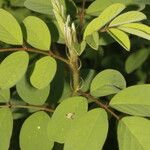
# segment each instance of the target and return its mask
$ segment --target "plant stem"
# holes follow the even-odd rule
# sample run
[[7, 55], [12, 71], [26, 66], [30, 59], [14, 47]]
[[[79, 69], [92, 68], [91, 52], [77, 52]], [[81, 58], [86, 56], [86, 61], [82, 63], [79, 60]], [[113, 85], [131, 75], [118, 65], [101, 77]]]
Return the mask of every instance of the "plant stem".
[[28, 105], [19, 105], [11, 104], [7, 104], [5, 105], [0, 105], [0, 108], [22, 108], [31, 109], [35, 109], [44, 111], [49, 112], [54, 112], [54, 110], [50, 108], [42, 106]]
[[73, 82], [72, 80], [73, 88], [73, 95], [76, 95], [79, 88], [80, 82], [79, 77], [80, 79], [80, 75], [78, 63], [78, 59], [79, 59], [77, 54], [73, 50], [69, 50], [70, 54], [69, 59], [70, 61], [70, 65], [69, 65], [72, 72], [72, 78]]
[[82, 5], [82, 7], [80, 11], [79, 11], [80, 25], [79, 39], [79, 41], [80, 41], [82, 37], [81, 36], [83, 25], [85, 13], [85, 6], [86, 0], [83, 0]]
[[15, 51], [25, 51], [37, 53], [42, 54], [48, 56], [50, 56], [57, 59], [62, 61], [66, 63], [67, 64], [69, 64], [69, 61], [66, 59], [60, 56], [55, 54], [51, 51], [50, 50], [47, 52], [45, 52], [41, 50], [30, 48], [22, 47], [24, 48], [20, 47], [22, 48], [6, 48], [0, 49], [0, 52], [4, 52]]
[[108, 109], [108, 105], [106, 105], [101, 102], [96, 98], [91, 95], [84, 92], [80, 90], [79, 89], [78, 93], [83, 96], [87, 98], [87, 99], [91, 99], [92, 100], [98, 105], [103, 108], [118, 120], [120, 120], [120, 117], [116, 114], [109, 108]]

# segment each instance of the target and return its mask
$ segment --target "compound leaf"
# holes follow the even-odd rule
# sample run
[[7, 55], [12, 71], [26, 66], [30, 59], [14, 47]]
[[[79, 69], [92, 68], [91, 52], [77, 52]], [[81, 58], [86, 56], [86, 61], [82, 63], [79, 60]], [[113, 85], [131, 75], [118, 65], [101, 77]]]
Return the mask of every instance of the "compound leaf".
[[124, 9], [125, 9], [125, 5], [118, 3], [114, 4], [113, 4], [108, 7], [100, 14], [98, 18], [96, 18], [89, 23], [86, 28], [84, 34], [84, 40], [86, 36], [90, 35], [94, 32], [97, 31], [103, 27], [114, 18]]

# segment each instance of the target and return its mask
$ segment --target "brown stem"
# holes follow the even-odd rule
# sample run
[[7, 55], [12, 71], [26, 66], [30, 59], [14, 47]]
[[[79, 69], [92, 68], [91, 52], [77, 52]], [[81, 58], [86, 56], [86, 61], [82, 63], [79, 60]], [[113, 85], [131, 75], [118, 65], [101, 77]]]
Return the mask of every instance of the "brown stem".
[[0, 52], [17, 51], [27, 51], [41, 54], [48, 56], [50, 56], [60, 60], [66, 63], [67, 64], [69, 64], [68, 60], [63, 58], [64, 57], [59, 56], [55, 54], [51, 51], [47, 52], [41, 50], [30, 48], [22, 47], [24, 48], [4, 48], [0, 49]]
[[32, 109], [43, 110], [41, 111], [52, 112], [53, 114], [54, 110], [53, 109], [46, 107], [42, 106], [28, 105], [19, 105], [11, 104], [8, 104], [4, 105], [0, 105], [0, 108], [21, 108]]
[[83, 25], [85, 13], [85, 6], [86, 0], [83, 0], [82, 5], [82, 7], [80, 11], [79, 11], [80, 25], [79, 39], [79, 42], [81, 40], [81, 36]]
[[98, 105], [103, 108], [118, 120], [120, 120], [120, 117], [116, 114], [110, 109], [109, 110], [108, 106], [99, 101], [99, 100], [91, 95], [84, 92], [80, 90], [79, 89], [78, 93], [83, 96], [87, 98], [87, 99], [91, 99], [92, 100]]

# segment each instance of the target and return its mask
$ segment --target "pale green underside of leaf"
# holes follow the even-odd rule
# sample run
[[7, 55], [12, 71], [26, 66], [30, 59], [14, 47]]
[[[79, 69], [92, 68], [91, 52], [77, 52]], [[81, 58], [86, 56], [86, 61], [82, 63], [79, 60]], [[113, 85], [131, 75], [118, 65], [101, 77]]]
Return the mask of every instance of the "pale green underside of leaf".
[[98, 50], [99, 44], [99, 36], [98, 32], [94, 32], [94, 33], [86, 37], [86, 41], [90, 47], [96, 50]]
[[150, 40], [150, 27], [146, 25], [137, 23], [130, 23], [132, 24], [128, 24], [120, 26], [118, 28], [123, 31], [137, 36], [141, 37], [145, 39]]
[[149, 49], [142, 49], [140, 50], [136, 52], [135, 52], [128, 57], [125, 63], [125, 69], [127, 73], [131, 73], [132, 72], [138, 68], [145, 62], [148, 57], [150, 53]]
[[23, 22], [26, 28], [27, 36], [27, 42], [32, 46], [38, 49], [48, 51], [50, 49], [51, 41], [51, 37], [50, 32], [47, 26], [40, 18], [33, 16], [27, 16], [29, 17], [25, 18]]
[[47, 125], [50, 119], [48, 115], [44, 112], [40, 111], [40, 112], [35, 113], [26, 119], [21, 129], [20, 136], [20, 144], [21, 150], [51, 150], [54, 144], [55, 143], [48, 139], [47, 132]]
[[118, 134], [119, 150], [149, 150], [149, 146], [150, 128], [150, 120], [143, 118], [139, 117], [135, 117], [131, 116], [133, 117], [125, 117], [119, 122], [118, 129]]
[[125, 5], [118, 3], [111, 5], [104, 10], [99, 16], [99, 17], [91, 21], [87, 26], [84, 33], [84, 40], [86, 36], [90, 35], [94, 32], [97, 31], [103, 27], [114, 18], [123, 10], [125, 9]]
[[142, 85], [137, 85], [129, 87], [123, 90], [117, 94], [113, 97], [110, 103], [110, 106], [117, 110], [122, 112], [125, 113], [132, 115], [141, 116], [145, 116], [149, 117], [150, 115], [150, 99], [149, 101], [150, 95], [150, 84], [146, 84]]
[[64, 150], [101, 150], [103, 146], [107, 136], [108, 128], [108, 123], [107, 114], [104, 110], [99, 108], [100, 109], [94, 109], [90, 111], [76, 121], [71, 128], [66, 137], [65, 141]]
[[96, 76], [93, 80], [91, 84], [90, 91], [91, 95], [98, 97], [103, 96], [104, 96], [117, 93], [121, 90], [125, 88], [126, 88], [126, 82], [124, 78], [120, 72], [116, 70], [108, 69], [105, 70], [101, 72], [97, 75]]
[[40, 105], [44, 104], [48, 97], [50, 92], [50, 85], [49, 85], [46, 87], [40, 90], [33, 87], [29, 82], [29, 81], [25, 75], [17, 84], [16, 86], [17, 90], [18, 93], [21, 98], [26, 102], [33, 105]]
[[124, 32], [118, 29], [114, 28], [111, 28], [106, 31], [111, 35], [109, 36], [111, 36], [125, 49], [128, 51], [130, 51], [130, 40], [127, 34]]
[[113, 20], [109, 25], [109, 27], [117, 26], [129, 23], [136, 22], [143, 20], [147, 18], [146, 15], [141, 12], [135, 11], [130, 11], [128, 12], [127, 12], [123, 14], [120, 15]]
[[26, 6], [24, 7], [28, 7], [27, 8], [40, 13], [47, 14], [52, 14], [52, 5], [50, 1], [51, 0], [26, 0], [24, 4]]
[[87, 112], [88, 107], [87, 100], [83, 97], [71, 97], [67, 99], [62, 101], [56, 109], [48, 126], [48, 129], [49, 139], [51, 139], [55, 141], [60, 143], [64, 143], [65, 141], [66, 136], [70, 128], [75, 121], [76, 120], [80, 117]]
[[47, 56], [45, 57], [44, 57], [38, 60], [35, 65], [34, 70], [30, 78], [30, 81], [33, 86], [38, 89], [42, 89], [49, 85], [50, 83], [53, 79], [55, 75], [57, 68], [57, 64], [54, 58], [50, 57], [51, 56]]
[[9, 108], [1, 108], [0, 111], [0, 140], [1, 138], [0, 143], [0, 150], [7, 150], [9, 149], [10, 141], [11, 136], [13, 127], [13, 119], [12, 114]]
[[21, 52], [15, 52], [11, 54], [4, 59], [0, 65], [0, 88], [3, 89], [7, 89], [12, 87], [22, 78], [26, 71], [28, 66], [29, 61], [29, 57], [28, 53], [24, 51], [19, 51]]
[[23, 37], [22, 32], [20, 26], [15, 18], [8, 12], [3, 9], [0, 9], [0, 41], [10, 44], [15, 45], [22, 45], [23, 43]]

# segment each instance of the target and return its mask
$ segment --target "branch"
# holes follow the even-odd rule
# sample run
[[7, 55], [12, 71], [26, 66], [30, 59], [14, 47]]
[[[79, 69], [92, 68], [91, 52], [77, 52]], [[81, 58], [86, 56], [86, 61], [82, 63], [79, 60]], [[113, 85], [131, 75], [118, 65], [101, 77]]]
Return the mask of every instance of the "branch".
[[120, 120], [120, 117], [116, 114], [110, 109], [109, 110], [108, 106], [99, 101], [99, 100], [91, 95], [84, 92], [80, 90], [79, 89], [78, 93], [83, 96], [87, 98], [88, 99], [89, 99], [93, 100], [96, 104], [104, 109], [111, 114], [113, 115], [111, 116], [113, 116], [118, 120]]
[[80, 25], [79, 39], [80, 38], [79, 40], [81, 40], [81, 36], [83, 25], [84, 18], [85, 14], [85, 6], [86, 0], [83, 0], [82, 5], [82, 7], [80, 11], [79, 11]]
[[21, 105], [9, 104], [9, 103], [5, 105], [0, 105], [0, 108], [22, 108], [31, 109], [35, 109], [44, 111], [53, 113], [55, 111], [53, 109], [46, 107], [42, 106], [28, 105]]
[[69, 64], [69, 61], [66, 59], [65, 59], [62, 57], [55, 54], [51, 51], [49, 49], [49, 52], [46, 52], [41, 50], [30, 48], [22, 47], [24, 48], [4, 48], [0, 49], [0, 52], [4, 52], [15, 51], [26, 51], [30, 52], [37, 53], [48, 56], [50, 56], [57, 59], [62, 61], [66, 63], [67, 64]]

